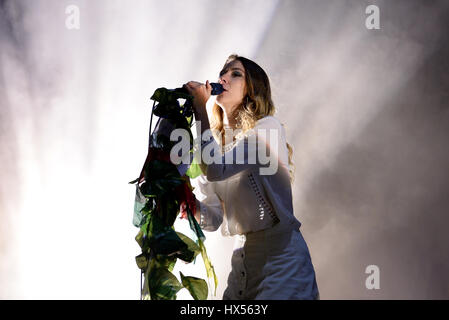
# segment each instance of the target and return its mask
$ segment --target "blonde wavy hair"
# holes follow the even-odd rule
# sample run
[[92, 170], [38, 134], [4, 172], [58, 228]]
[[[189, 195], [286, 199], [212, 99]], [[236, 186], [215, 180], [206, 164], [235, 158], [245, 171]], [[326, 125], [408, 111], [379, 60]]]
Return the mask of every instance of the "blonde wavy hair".
[[[223, 70], [232, 62], [236, 60], [240, 61], [244, 67], [245, 71], [246, 95], [238, 107], [233, 112], [231, 116], [235, 118], [237, 122], [236, 129], [240, 129], [243, 134], [253, 128], [258, 120], [266, 116], [273, 116], [276, 111], [274, 104], [271, 97], [271, 89], [269, 79], [264, 70], [256, 63], [251, 60], [244, 57], [233, 54], [228, 57], [223, 68]], [[223, 109], [215, 103], [212, 108], [211, 127], [215, 137], [221, 144], [224, 139], [225, 131], [223, 121]], [[287, 142], [290, 182], [293, 183], [294, 179], [295, 166], [293, 160], [293, 147]]]

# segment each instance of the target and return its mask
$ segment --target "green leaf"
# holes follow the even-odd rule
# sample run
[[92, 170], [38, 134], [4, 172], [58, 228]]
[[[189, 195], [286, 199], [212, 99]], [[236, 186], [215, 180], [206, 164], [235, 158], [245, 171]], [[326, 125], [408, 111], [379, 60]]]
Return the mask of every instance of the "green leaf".
[[213, 267], [207, 254], [206, 249], [202, 240], [200, 238], [199, 241], [199, 245], [201, 250], [201, 254], [205, 265], [206, 271], [206, 273], [209, 279], [213, 278], [214, 280], [215, 288], [214, 295], [216, 295], [216, 292], [218, 284], [218, 280]]
[[144, 270], [147, 268], [148, 264], [148, 259], [146, 255], [142, 253], [143, 254], [137, 255], [135, 259], [136, 259], [136, 263], [139, 268], [139, 269]]
[[193, 99], [193, 96], [190, 95], [182, 91], [182, 88], [181, 90], [177, 89], [172, 89], [174, 90], [168, 90], [169, 93], [178, 99], [184, 99], [188, 100], [189, 99]]
[[213, 267], [207, 254], [206, 247], [205, 249], [204, 243], [205, 237], [198, 223], [194, 217], [190, 210], [188, 210], [188, 216], [190, 227], [193, 231], [194, 231], [198, 238], [198, 246], [199, 244], [201, 254], [205, 265], [206, 271], [206, 273], [209, 279], [214, 279], [215, 288], [214, 295], [216, 295], [216, 291], [218, 283], [218, 280]]
[[167, 152], [169, 153], [172, 148], [175, 144], [175, 142], [170, 140], [170, 138], [169, 137], [162, 134], [156, 135], [155, 133], [153, 136], [153, 146], [156, 148], [162, 149]]
[[134, 184], [139, 181], [140, 178], [136, 178], [135, 180], [128, 182], [128, 184]]
[[[168, 300], [176, 298], [176, 294], [183, 286], [171, 272], [179, 258], [187, 262], [192, 262], [200, 252], [205, 264], [208, 278], [214, 278], [216, 291], [218, 282], [212, 265], [208, 257], [204, 244], [205, 236], [189, 209], [188, 214], [190, 227], [198, 238], [197, 243], [185, 235], [174, 230], [173, 225], [179, 210], [180, 205], [178, 200], [179, 192], [175, 189], [187, 181], [187, 177], [194, 178], [203, 173], [199, 164], [194, 162], [189, 168], [185, 176], [180, 176], [177, 166], [169, 161], [167, 155], [176, 142], [172, 141], [168, 137], [156, 132], [151, 134], [151, 147], [159, 149], [160, 154], [165, 161], [153, 159], [144, 165], [144, 182], [139, 186], [140, 177], [128, 183], [132, 184], [136, 183], [136, 196], [134, 206], [133, 224], [141, 229], [135, 238], [142, 250], [141, 254], [136, 257], [136, 262], [139, 268], [144, 271], [144, 285], [141, 293], [143, 298], [160, 299]], [[165, 88], [158, 88], [150, 98], [155, 101], [153, 108], [153, 114], [167, 119], [168, 125], [174, 129], [183, 128], [189, 132], [191, 146], [193, 147], [193, 138], [191, 127], [193, 119], [192, 108], [193, 97], [185, 93], [184, 89], [169, 90]], [[207, 299], [208, 289], [206, 281], [193, 277], [186, 277], [181, 273], [182, 283], [189, 291], [195, 299]], [[178, 99], [186, 99], [185, 103], [181, 106]]]
[[154, 107], [153, 111], [154, 115], [155, 115], [162, 118], [175, 118], [180, 116], [181, 114], [181, 108], [178, 101], [174, 101], [160, 102]]
[[148, 231], [148, 236], [149, 244], [151, 248], [155, 254], [167, 255], [171, 255], [183, 252], [187, 248], [187, 244], [183, 242], [174, 230], [163, 225], [159, 218], [155, 215], [151, 215], [149, 228]]
[[145, 173], [146, 173], [146, 177], [156, 179], [164, 179], [177, 178], [181, 178], [180, 174], [177, 172], [176, 167], [175, 165], [169, 162], [162, 161], [158, 160], [154, 160], [152, 161], [151, 161], [149, 166]]
[[143, 232], [141, 229], [136, 236], [135, 239], [137, 243], [138, 243], [141, 248], [143, 247]]
[[138, 185], [136, 185], [136, 191], [134, 209], [133, 220], [133, 224], [135, 227], [139, 227], [142, 225], [143, 221], [143, 215], [142, 210], [145, 206], [148, 200], [145, 198], [140, 189]]
[[150, 99], [151, 99], [155, 101], [162, 102], [160, 101], [165, 101], [167, 98], [168, 89], [164, 88], [159, 88], [155, 90], [155, 91]]
[[186, 175], [193, 179], [201, 175], [202, 173], [202, 171], [200, 165], [196, 162], [195, 158], [192, 162], [192, 163], [186, 173]]
[[190, 276], [184, 276], [181, 271], [180, 273], [181, 279], [182, 284], [190, 293], [195, 300], [206, 300], [208, 295], [208, 287], [206, 281], [202, 279]]
[[154, 212], [149, 215], [148, 216], [147, 221], [148, 219], [147, 229], [145, 234], [148, 238], [153, 239], [159, 238], [161, 236], [167, 232], [168, 232], [172, 229], [169, 226], [165, 225], [163, 220], [155, 213], [157, 212]]
[[152, 300], [175, 300], [177, 292], [183, 287], [176, 277], [169, 271], [165, 268], [161, 268], [156, 261], [152, 261], [149, 268], [145, 271], [144, 296], [148, 293], [150, 294]]
[[187, 245], [179, 238], [174, 230], [171, 230], [155, 239], [150, 239], [150, 246], [153, 251], [157, 254], [167, 255], [171, 255], [181, 253], [187, 248]]
[[158, 197], [171, 192], [177, 187], [185, 182], [185, 178], [181, 177], [177, 168], [174, 164], [163, 161], [153, 160], [149, 164], [145, 169], [145, 183], [142, 184], [141, 189], [142, 193], [146, 196], [153, 196]]
[[187, 246], [187, 248], [177, 255], [177, 257], [184, 261], [189, 263], [193, 261], [197, 255], [201, 252], [200, 247], [191, 239], [185, 235], [179, 232], [177, 232], [177, 233], [180, 238]]
[[173, 226], [180, 209], [180, 205], [176, 199], [176, 196], [173, 192], [172, 194], [160, 196], [159, 201], [158, 199], [159, 207], [158, 216], [162, 219], [166, 226]]
[[200, 227], [198, 223], [189, 209], [187, 209], [188, 213], [188, 215], [189, 225], [192, 231], [194, 231], [195, 235], [200, 239], [201, 239], [203, 242], [206, 238]]
[[156, 258], [155, 258], [157, 262], [160, 267], [168, 269], [170, 272], [173, 271], [175, 265], [177, 261], [177, 258], [174, 256], [168, 256], [160, 255], [156, 255]]

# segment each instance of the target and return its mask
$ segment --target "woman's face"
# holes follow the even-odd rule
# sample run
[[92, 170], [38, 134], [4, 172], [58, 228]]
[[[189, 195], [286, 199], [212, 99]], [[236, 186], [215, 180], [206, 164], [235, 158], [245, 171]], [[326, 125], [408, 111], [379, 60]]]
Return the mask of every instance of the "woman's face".
[[233, 111], [241, 102], [246, 94], [245, 70], [242, 64], [239, 60], [235, 60], [228, 63], [220, 73], [219, 82], [225, 90], [221, 94], [217, 96], [216, 103], [225, 109], [229, 113]]

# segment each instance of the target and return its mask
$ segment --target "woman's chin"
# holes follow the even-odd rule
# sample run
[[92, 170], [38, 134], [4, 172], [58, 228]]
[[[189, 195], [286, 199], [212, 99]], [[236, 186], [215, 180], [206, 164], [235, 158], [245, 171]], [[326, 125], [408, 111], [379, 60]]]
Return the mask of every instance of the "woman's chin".
[[217, 104], [223, 104], [225, 102], [221, 94], [219, 96], [218, 94], [216, 100]]

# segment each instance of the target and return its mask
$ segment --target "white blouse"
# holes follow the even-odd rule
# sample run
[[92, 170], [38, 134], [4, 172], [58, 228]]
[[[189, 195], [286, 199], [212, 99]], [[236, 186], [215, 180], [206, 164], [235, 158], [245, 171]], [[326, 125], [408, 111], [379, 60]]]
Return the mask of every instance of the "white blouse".
[[291, 186], [289, 176], [288, 151], [286, 144], [285, 129], [278, 119], [273, 116], [267, 116], [257, 121], [253, 129], [238, 137], [235, 141], [225, 145], [222, 152], [223, 146], [212, 137], [201, 144], [202, 152], [209, 154], [217, 161], [202, 166], [203, 174], [191, 181], [197, 201], [201, 218], [200, 226], [207, 231], [216, 231], [220, 225], [223, 235], [230, 236], [263, 230], [271, 227], [279, 222], [293, 228], [299, 228], [301, 224], [295, 217], [293, 211]]

